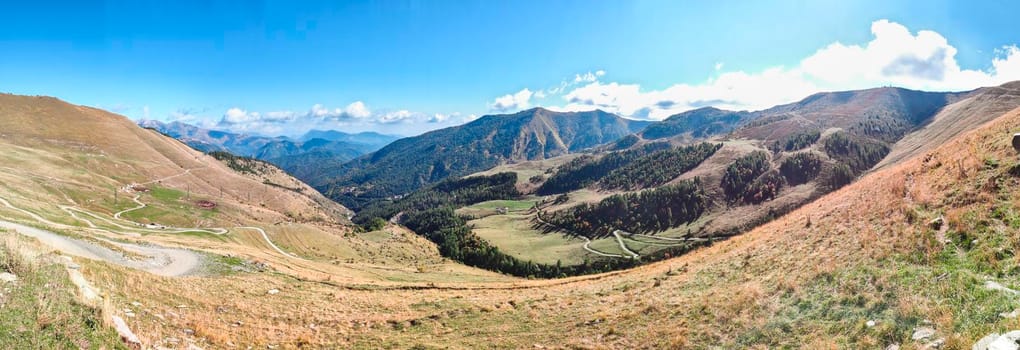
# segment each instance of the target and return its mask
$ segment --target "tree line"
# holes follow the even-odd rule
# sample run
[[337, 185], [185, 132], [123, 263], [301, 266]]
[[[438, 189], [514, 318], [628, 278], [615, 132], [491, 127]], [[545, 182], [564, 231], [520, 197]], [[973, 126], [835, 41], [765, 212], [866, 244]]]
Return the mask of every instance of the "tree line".
[[605, 189], [617, 189], [632, 190], [657, 186], [666, 183], [680, 175], [695, 168], [721, 148], [722, 144], [699, 143], [699, 144], [657, 151], [639, 158], [612, 172], [599, 182], [599, 186]]
[[639, 147], [635, 149], [609, 153], [601, 157], [586, 155], [576, 158], [558, 168], [556, 172], [537, 189], [537, 195], [548, 195], [568, 192], [586, 187], [594, 183], [614, 171], [647, 154], [668, 148], [670, 144], [666, 142], [654, 142]]
[[886, 144], [864, 137], [857, 136], [844, 132], [837, 132], [826, 138], [824, 144], [824, 148], [827, 154], [832, 158], [846, 165], [857, 175], [869, 169], [880, 161], [889, 153], [890, 149]]
[[737, 159], [725, 169], [721, 182], [721, 186], [728, 200], [733, 201], [741, 200], [749, 195], [746, 191], [750, 183], [769, 170], [770, 166], [768, 158], [768, 154], [762, 151], [755, 151]]
[[[616, 229], [637, 233], [647, 233], [661, 231], [694, 221], [707, 210], [708, 200], [700, 179], [696, 178], [675, 184], [635, 193], [617, 194], [604, 199], [595, 204], [585, 203], [549, 214], [539, 213], [541, 219], [558, 228], [565, 230], [569, 233], [595, 239], [608, 236]], [[536, 226], [543, 226], [540, 221]]]
[[770, 148], [775, 152], [782, 151], [787, 151], [787, 152], [800, 150], [808, 147], [817, 142], [820, 137], [820, 133], [817, 129], [811, 131], [799, 132], [788, 135], [772, 143]]
[[779, 171], [789, 184], [794, 185], [802, 184], [812, 180], [818, 175], [821, 170], [822, 164], [822, 159], [815, 154], [808, 152], [800, 152], [792, 155], [783, 160], [780, 166]]

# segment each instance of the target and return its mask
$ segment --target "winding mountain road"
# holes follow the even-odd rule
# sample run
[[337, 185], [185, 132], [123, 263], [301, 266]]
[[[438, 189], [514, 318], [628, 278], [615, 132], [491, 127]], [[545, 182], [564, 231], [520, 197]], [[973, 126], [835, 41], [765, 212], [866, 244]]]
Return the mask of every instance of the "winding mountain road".
[[0, 227], [18, 232], [20, 234], [38, 239], [42, 243], [65, 254], [71, 255], [88, 259], [103, 261], [126, 267], [145, 271], [162, 276], [182, 276], [191, 274], [199, 270], [201, 266], [201, 256], [197, 253], [185, 249], [169, 248], [152, 245], [143, 245], [118, 242], [102, 239], [100, 240], [122, 250], [147, 257], [141, 260], [131, 259], [121, 253], [93, 242], [68, 237], [45, 230], [8, 221], [0, 220]]
[[[96, 242], [65, 236], [46, 230], [0, 219], [0, 227], [12, 230], [24, 235], [37, 238], [44, 244], [66, 254], [94, 260], [106, 261], [113, 264], [146, 271], [163, 276], [182, 276], [192, 274], [201, 268], [202, 257], [199, 253], [184, 249], [164, 247], [152, 244], [138, 244], [121, 242], [95, 237]], [[141, 193], [132, 198], [138, 206], [115, 213], [112, 220], [106, 217], [81, 208], [65, 194], [65, 198], [71, 205], [57, 205], [60, 209], [76, 220], [82, 222], [86, 225], [84, 229], [126, 236], [142, 237], [140, 232], [153, 233], [169, 233], [202, 232], [217, 235], [223, 235], [229, 232], [226, 228], [184, 228], [168, 227], [161, 229], [150, 229], [141, 224], [123, 218], [122, 214], [148, 207], [141, 199]], [[0, 204], [10, 209], [24, 214], [39, 223], [57, 229], [78, 229], [82, 227], [63, 224], [49, 220], [31, 211], [14, 206], [7, 199], [0, 197]], [[258, 232], [271, 248], [287, 258], [306, 260], [282, 249], [274, 243], [263, 228], [249, 226], [235, 228], [254, 230]], [[187, 169], [180, 173], [144, 183], [150, 184], [189, 174], [193, 170], [205, 167]], [[102, 221], [122, 231], [114, 231], [99, 227], [91, 218]], [[145, 257], [142, 259], [128, 258], [124, 254], [108, 247]]]
[[266, 242], [275, 250], [281, 254], [288, 257], [303, 260], [307, 260], [291, 254], [283, 250], [273, 243], [270, 239], [267, 234], [262, 228], [256, 227], [236, 227], [242, 229], [247, 229], [254, 230], [260, 233]]
[[[586, 251], [600, 256], [609, 257], [624, 258], [628, 258], [628, 256], [617, 254], [607, 253], [596, 250], [590, 247], [590, 245], [592, 242], [588, 237], [579, 234], [575, 234], [575, 236], [580, 237], [585, 240], [583, 247]], [[552, 227], [556, 227], [556, 226], [544, 220], [539, 213], [536, 213], [536, 219], [541, 223]], [[621, 245], [623, 244], [621, 241]]]
[[638, 254], [630, 250], [623, 241], [623, 240], [620, 234], [621, 230], [614, 230], [612, 233], [613, 237], [614, 236], [623, 252], [630, 254], [632, 259], [635, 259], [640, 258]]

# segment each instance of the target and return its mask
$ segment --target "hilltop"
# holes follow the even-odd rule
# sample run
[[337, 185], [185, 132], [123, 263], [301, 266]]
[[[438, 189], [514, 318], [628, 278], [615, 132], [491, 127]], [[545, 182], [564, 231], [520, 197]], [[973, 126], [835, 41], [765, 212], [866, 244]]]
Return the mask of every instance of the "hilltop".
[[643, 128], [647, 123], [623, 118], [603, 111], [581, 112], [553, 112], [539, 107], [509, 115], [488, 115], [463, 125], [432, 131], [419, 136], [401, 139], [379, 150], [332, 169], [324, 169], [318, 178], [312, 179], [309, 183], [333, 199], [351, 206], [359, 206], [368, 201], [406, 194], [421, 187], [451, 177], [457, 177], [484, 170], [503, 163], [542, 159], [579, 151], [616, 140]]

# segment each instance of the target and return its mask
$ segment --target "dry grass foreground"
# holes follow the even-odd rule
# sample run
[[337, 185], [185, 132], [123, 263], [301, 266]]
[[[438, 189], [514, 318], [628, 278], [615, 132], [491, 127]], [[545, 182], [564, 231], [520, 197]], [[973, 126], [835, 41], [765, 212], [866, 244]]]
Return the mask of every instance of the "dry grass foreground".
[[[681, 257], [623, 272], [562, 280], [464, 284], [436, 282], [434, 286], [417, 284], [385, 287], [331, 284], [320, 281], [301, 281], [285, 275], [238, 274], [220, 278], [168, 279], [96, 264], [85, 266], [100, 286], [113, 291], [117, 304], [138, 300], [146, 306], [133, 321], [147, 341], [161, 346], [194, 342], [209, 348], [256, 346], [351, 348], [878, 348], [897, 343], [905, 349], [921, 348], [927, 343], [910, 340], [915, 327], [931, 326], [949, 349], [965, 349], [983, 335], [1020, 327], [1017, 317], [1000, 317], [1018, 306], [1014, 296], [983, 287], [988, 279], [1010, 287], [1020, 285], [1020, 271], [1016, 270], [1020, 220], [1015, 198], [1020, 198], [1019, 166], [1008, 136], [1020, 129], [1020, 111], [1014, 111], [925, 155], [868, 176], [782, 218], [740, 236]], [[930, 221], [944, 215], [946, 223], [936, 229]]]
[[[1020, 327], [1017, 317], [1000, 317], [1018, 306], [1013, 295], [983, 288], [988, 279], [1009, 287], [1020, 285], [1020, 271], [1016, 270], [1020, 220], [1017, 208], [1020, 168], [1008, 137], [1020, 129], [1020, 116], [1016, 110], [923, 156], [870, 175], [849, 186], [748, 233], [674, 259], [631, 270], [601, 275], [549, 281], [492, 282], [501, 278], [446, 264], [407, 273], [410, 266], [392, 267], [399, 272], [389, 275], [357, 263], [335, 271], [329, 261], [287, 262], [280, 272], [237, 272], [220, 275], [166, 278], [92, 261], [82, 261], [82, 272], [106, 294], [115, 312], [136, 314], [127, 321], [148, 345], [181, 348], [194, 344], [207, 348], [281, 347], [292, 348], [878, 348], [897, 343], [908, 349], [925, 346], [909, 338], [915, 327], [929, 324], [946, 343], [942, 348], [963, 349], [985, 334]], [[263, 254], [264, 248], [241, 242], [217, 246], [219, 250], [244, 249], [245, 254]], [[929, 224], [940, 215], [946, 217], [944, 225]]]

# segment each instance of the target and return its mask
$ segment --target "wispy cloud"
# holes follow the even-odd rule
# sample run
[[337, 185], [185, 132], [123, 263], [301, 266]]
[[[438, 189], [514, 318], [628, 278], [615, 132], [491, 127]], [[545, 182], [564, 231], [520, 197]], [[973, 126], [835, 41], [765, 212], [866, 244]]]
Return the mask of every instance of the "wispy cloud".
[[569, 89], [579, 85], [596, 82], [607, 73], [603, 70], [598, 70], [575, 74], [573, 79], [566, 79], [561, 81], [558, 85], [544, 89], [531, 90], [530, 88], [526, 88], [514, 93], [508, 94], [495, 98], [489, 105], [489, 111], [494, 112], [510, 112], [528, 108], [532, 105], [531, 98], [544, 99], [548, 97], [561, 95]]

